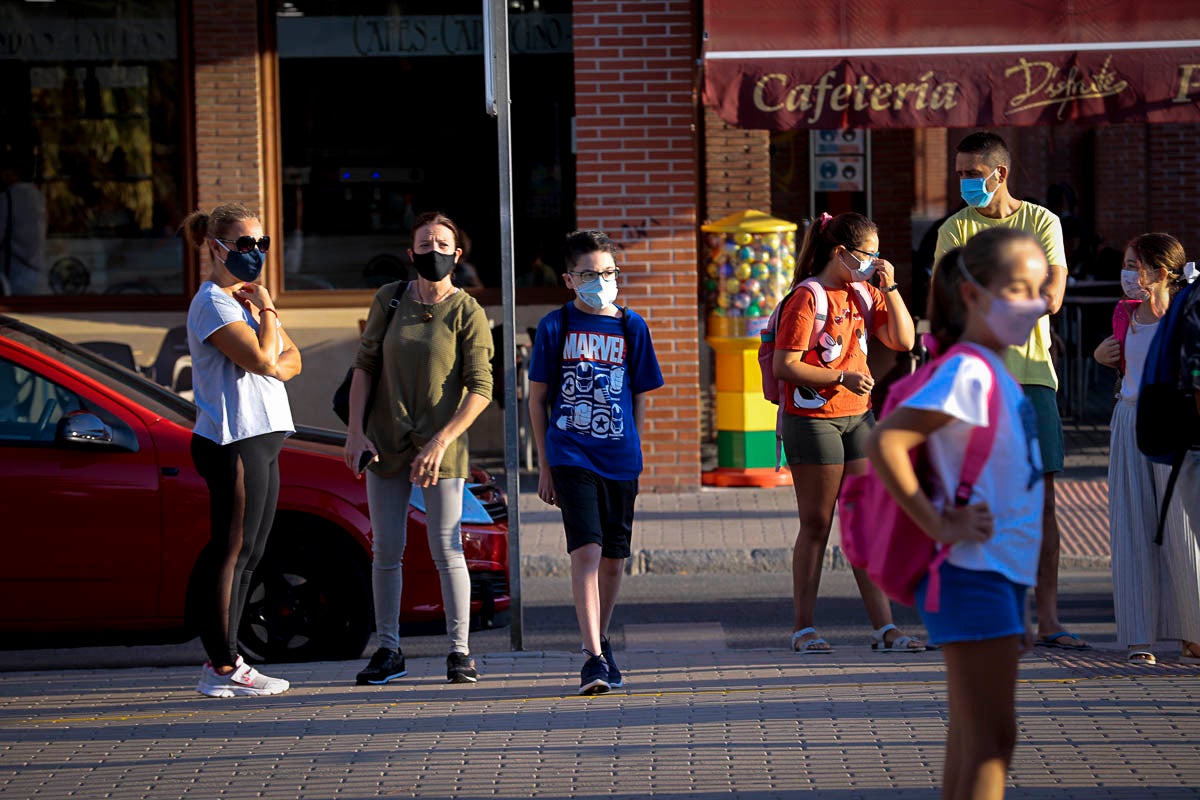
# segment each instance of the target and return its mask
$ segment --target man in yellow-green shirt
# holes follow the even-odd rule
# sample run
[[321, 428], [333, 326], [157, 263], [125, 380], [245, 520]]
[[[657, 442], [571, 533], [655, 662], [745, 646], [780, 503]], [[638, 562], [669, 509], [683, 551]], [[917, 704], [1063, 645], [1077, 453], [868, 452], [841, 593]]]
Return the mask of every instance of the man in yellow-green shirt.
[[1037, 645], [1070, 649], [1086, 649], [1089, 645], [1063, 627], [1058, 616], [1059, 533], [1055, 513], [1054, 473], [1064, 469], [1064, 439], [1056, 399], [1058, 380], [1050, 355], [1050, 315], [1061, 309], [1067, 281], [1067, 265], [1060, 219], [1048, 209], [1010, 195], [1008, 181], [1011, 169], [1011, 155], [1003, 139], [991, 132], [976, 132], [966, 137], [956, 148], [955, 166], [966, 207], [950, 217], [939, 229], [935, 255], [935, 266], [947, 252], [966, 243], [974, 234], [991, 227], [1008, 227], [1024, 231], [1036, 237], [1045, 252], [1050, 267], [1047, 281], [1042, 290], [1048, 305], [1047, 315], [1041, 318], [1025, 344], [1007, 348], [1006, 365], [1026, 393], [1037, 414], [1037, 428], [1045, 475], [1043, 527], [1036, 594], [1038, 618]]

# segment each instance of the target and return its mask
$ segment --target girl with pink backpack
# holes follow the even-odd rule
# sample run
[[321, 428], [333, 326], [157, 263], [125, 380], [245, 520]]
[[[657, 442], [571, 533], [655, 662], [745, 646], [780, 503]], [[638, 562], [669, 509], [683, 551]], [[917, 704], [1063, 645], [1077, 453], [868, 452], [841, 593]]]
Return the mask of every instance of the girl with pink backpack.
[[[1019, 656], [1033, 645], [1027, 590], [1035, 585], [1042, 526], [1043, 482], [1034, 411], [1019, 385], [1004, 368], [1003, 353], [1007, 345], [1024, 342], [1047, 306], [1041, 294], [1048, 268], [1044, 251], [1032, 236], [1013, 229], [993, 227], [976, 235], [963, 247], [947, 253], [935, 270], [929, 305], [930, 328], [945, 357], [927, 381], [898, 404], [873, 431], [866, 448], [873, 470], [902, 510], [943, 549], [931, 571], [917, 586], [915, 600], [931, 642], [941, 646], [948, 682], [949, 720], [942, 798], [1001, 797], [1016, 740], [1015, 691]], [[979, 428], [994, 428], [990, 452], [968, 488], [962, 486], [965, 456]], [[939, 582], [940, 601], [932, 611], [925, 596]]]
[[1128, 663], [1150, 666], [1156, 665], [1155, 643], [1159, 640], [1179, 640], [1184, 663], [1200, 663], [1200, 520], [1195, 492], [1186, 491], [1183, 482], [1176, 486], [1167, 504], [1167, 522], [1171, 528], [1157, 545], [1154, 539], [1172, 470], [1168, 464], [1155, 463], [1139, 450], [1137, 439], [1137, 407], [1151, 343], [1180, 290], [1195, 278], [1195, 265], [1187, 261], [1183, 245], [1174, 237], [1165, 233], [1144, 233], [1131, 240], [1125, 251], [1121, 280], [1126, 299], [1119, 302], [1113, 313], [1113, 334], [1100, 343], [1093, 354], [1098, 363], [1119, 370], [1120, 382], [1110, 424], [1110, 459], [1108, 485], [1112, 577], [1118, 643], [1126, 647]]
[[[868, 366], [868, 343], [873, 340], [894, 351], [911, 351], [915, 340], [914, 323], [898, 291], [892, 264], [881, 256], [878, 229], [870, 219], [853, 211], [833, 217], [824, 213], [809, 226], [796, 262], [793, 284], [779, 306], [771, 365], [774, 378], [779, 381], [780, 433], [794, 486], [800, 523], [792, 556], [794, 619], [791, 650], [802, 655], [828, 655], [833, 647], [818, 633], [814, 621], [819, 584], [839, 490], [846, 476], [866, 471], [864, 444], [872, 425], [871, 394], [875, 382]], [[860, 568], [854, 574], [872, 626], [872, 649], [885, 654], [925, 652], [924, 643], [896, 628], [888, 599]], [[877, 275], [879, 288], [869, 283]]]

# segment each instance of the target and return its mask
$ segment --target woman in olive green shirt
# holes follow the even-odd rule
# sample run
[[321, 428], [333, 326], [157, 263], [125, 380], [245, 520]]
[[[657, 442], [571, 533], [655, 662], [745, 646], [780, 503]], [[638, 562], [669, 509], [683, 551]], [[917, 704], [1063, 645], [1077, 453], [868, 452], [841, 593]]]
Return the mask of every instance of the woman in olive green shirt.
[[[477, 673], [469, 653], [470, 583], [462, 546], [460, 523], [468, 464], [466, 431], [491, 400], [493, 343], [486, 315], [474, 298], [453, 286], [451, 279], [455, 263], [461, 256], [461, 235], [455, 223], [439, 213], [421, 215], [414, 224], [411, 256], [419, 277], [405, 287], [389, 324], [386, 316], [398, 285], [382, 286], [373, 301], [356, 358], [350, 394], [345, 463], [354, 471], [368, 453], [367, 488], [373, 531], [373, 591], [379, 648], [357, 677], [358, 684], [384, 684], [407, 673], [398, 641], [402, 585], [401, 562], [406, 540], [407, 513], [413, 484], [421, 488], [426, 504], [429, 547], [440, 577], [450, 645], [446, 679], [458, 683], [477, 681]], [[372, 377], [379, 378], [372, 406], [366, 408]]]

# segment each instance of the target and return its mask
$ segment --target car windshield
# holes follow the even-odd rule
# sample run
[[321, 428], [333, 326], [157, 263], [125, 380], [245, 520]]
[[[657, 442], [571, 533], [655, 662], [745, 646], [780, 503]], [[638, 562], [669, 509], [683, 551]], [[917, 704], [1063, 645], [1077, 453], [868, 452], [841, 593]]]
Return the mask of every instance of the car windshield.
[[53, 358], [89, 377], [115, 389], [148, 409], [182, 424], [190, 425], [195, 421], [196, 410], [193, 404], [170, 390], [140, 375], [83, 348], [59, 338], [43, 330], [28, 325], [6, 316], [0, 315], [0, 333], [24, 346]]

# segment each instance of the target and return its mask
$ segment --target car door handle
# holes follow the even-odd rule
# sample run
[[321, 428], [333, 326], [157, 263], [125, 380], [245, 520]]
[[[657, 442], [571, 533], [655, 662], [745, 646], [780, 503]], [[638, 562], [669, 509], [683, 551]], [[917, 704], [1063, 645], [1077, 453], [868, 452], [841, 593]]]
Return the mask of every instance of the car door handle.
[[162, 467], [161, 470], [162, 475], [168, 477], [175, 477], [179, 475], [180, 471], [179, 467]]

